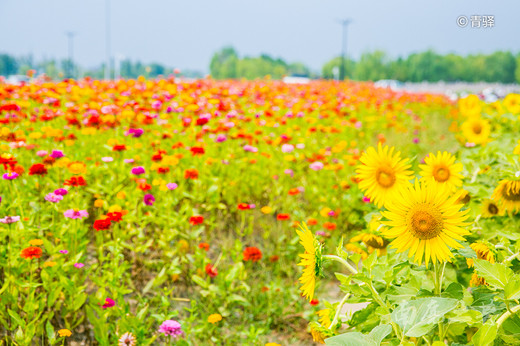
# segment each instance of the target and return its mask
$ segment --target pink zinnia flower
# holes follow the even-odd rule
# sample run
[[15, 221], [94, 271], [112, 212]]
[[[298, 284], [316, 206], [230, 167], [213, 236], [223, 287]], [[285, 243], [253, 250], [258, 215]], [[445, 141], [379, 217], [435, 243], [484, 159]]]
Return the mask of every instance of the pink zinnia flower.
[[88, 217], [89, 213], [85, 210], [69, 209], [64, 212], [64, 216], [68, 218], [75, 219], [79, 219]]
[[59, 188], [54, 191], [54, 194], [62, 196], [64, 196], [68, 194], [68, 190], [67, 190], [63, 188]]
[[20, 221], [20, 216], [7, 216], [5, 217], [0, 219], [0, 223], [9, 224]]
[[131, 173], [135, 175], [140, 175], [145, 173], [145, 171], [144, 167], [140, 166], [138, 166], [133, 168], [132, 167]]
[[84, 264], [82, 263], [75, 263], [74, 266], [75, 267], [79, 269], [80, 268], [84, 267]]
[[308, 166], [313, 170], [318, 171], [322, 169], [323, 169], [324, 165], [324, 164], [318, 161], [314, 162]]
[[294, 146], [291, 144], [283, 144], [281, 149], [283, 153], [289, 153], [293, 151], [294, 150]]
[[101, 160], [106, 163], [114, 161], [113, 160], [113, 158], [111, 157], [102, 157]]
[[116, 304], [114, 300], [110, 298], [106, 298], [105, 303], [102, 307], [104, 309], [109, 308], [115, 306], [115, 304]]
[[14, 172], [7, 172], [9, 173], [4, 173], [2, 177], [4, 178], [2, 179], [8, 180], [12, 180], [16, 179], [19, 175], [18, 173]]
[[152, 206], [153, 205], [155, 201], [155, 197], [154, 196], [150, 194], [146, 194], [143, 199], [144, 204], [150, 206]]
[[68, 250], [60, 250], [58, 251], [62, 254], [68, 254]]
[[63, 196], [55, 194], [56, 193], [50, 193], [45, 196], [45, 200], [46, 200], [52, 203], [57, 203], [62, 200], [63, 200]]
[[39, 150], [41, 151], [37, 151], [36, 155], [40, 157], [44, 157], [48, 155], [48, 152], [45, 150]]
[[169, 183], [165, 185], [167, 186], [166, 187], [170, 190], [174, 190], [179, 186], [175, 183]]
[[127, 163], [133, 163], [134, 161], [134, 159], [124, 159], [124, 162]]
[[246, 145], [242, 148], [246, 151], [255, 153], [259, 151], [258, 150], [256, 147], [250, 145]]
[[215, 142], [220, 143], [226, 141], [227, 139], [226, 135], [222, 134], [219, 134], [216, 139]]
[[161, 325], [158, 331], [158, 332], [162, 333], [166, 336], [170, 335], [174, 338], [176, 338], [184, 334], [184, 333], [181, 328], [181, 324], [178, 322], [174, 320], [165, 320]]
[[60, 158], [65, 156], [61, 150], [53, 150], [51, 154], [49, 155], [52, 157], [56, 159]]

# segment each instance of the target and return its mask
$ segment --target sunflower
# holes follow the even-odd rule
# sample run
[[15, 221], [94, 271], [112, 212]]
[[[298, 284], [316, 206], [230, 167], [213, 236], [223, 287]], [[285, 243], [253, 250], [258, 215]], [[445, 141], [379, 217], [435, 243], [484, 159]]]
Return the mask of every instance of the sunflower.
[[381, 143], [379, 143], [377, 152], [374, 147], [369, 147], [365, 153], [360, 158], [361, 163], [356, 170], [358, 180], [360, 189], [379, 207], [395, 196], [399, 190], [408, 185], [412, 172], [407, 169], [411, 167], [407, 163], [408, 159], [401, 159], [400, 152], [394, 153], [394, 147], [390, 148], [388, 146], [382, 147]]
[[520, 115], [520, 94], [516, 94], [512, 93], [506, 96], [503, 102], [504, 105], [509, 112], [515, 115]]
[[[470, 245], [470, 247], [476, 252], [478, 260], [479, 259], [483, 259], [490, 262], [491, 263], [495, 263], [495, 255], [489, 247], [484, 242], [480, 241], [477, 242]], [[467, 264], [470, 269], [474, 266], [474, 262], [472, 258], [468, 258], [467, 260]]]
[[298, 265], [304, 267], [302, 275], [299, 280], [302, 285], [300, 289], [310, 302], [313, 298], [316, 281], [316, 278], [322, 276], [322, 258], [321, 256], [322, 246], [312, 233], [308, 228], [305, 223], [301, 223], [300, 230], [296, 231], [300, 239], [300, 244], [302, 244], [305, 250], [304, 254], [299, 255], [302, 259]]
[[487, 199], [483, 201], [481, 214], [483, 218], [488, 218], [496, 216], [502, 216], [504, 213], [502, 209], [493, 201], [488, 199]]
[[369, 233], [364, 232], [359, 234], [356, 236], [350, 239], [350, 243], [359, 242], [363, 242], [367, 247], [368, 252], [371, 253], [375, 250], [378, 255], [384, 255], [386, 252], [386, 248], [389, 243], [390, 242], [377, 234]]
[[387, 210], [381, 213], [389, 220], [384, 223], [392, 228], [383, 231], [383, 235], [393, 240], [390, 245], [400, 252], [409, 250], [408, 257], [414, 257], [413, 261], [420, 264], [424, 261], [427, 267], [430, 260], [440, 262], [449, 261], [453, 255], [448, 247], [458, 249], [463, 247], [458, 241], [464, 241], [463, 235], [470, 233], [462, 227], [470, 224], [465, 221], [469, 210], [461, 211], [462, 205], [456, 203], [459, 194], [449, 196], [448, 186], [437, 186], [430, 184], [420, 183], [416, 180], [414, 185], [405, 190], [394, 200], [388, 203]]
[[459, 100], [459, 110], [461, 114], [467, 117], [472, 117], [479, 116], [481, 112], [482, 108], [482, 103], [480, 99], [479, 99], [477, 95], [472, 94], [468, 96]]
[[322, 326], [328, 329], [331, 324], [333, 317], [334, 319], [334, 311], [328, 308], [327, 308], [325, 309], [324, 309], [317, 311], [317, 315], [320, 316], [319, 321], [321, 325]]
[[492, 199], [498, 202], [499, 205], [509, 211], [514, 212], [520, 209], [520, 181], [510, 180], [505, 179], [499, 182], [499, 185], [495, 189], [492, 195]]
[[310, 332], [314, 341], [321, 344], [325, 344], [324, 340], [330, 337], [334, 336], [334, 333], [330, 330], [326, 328], [315, 322], [311, 322], [309, 325], [310, 329]]
[[357, 245], [350, 243], [349, 243], [345, 245], [346, 250], [350, 252], [360, 254], [363, 260], [367, 258], [368, 256], [367, 252], [366, 252], [361, 248]]
[[425, 158], [425, 165], [419, 165], [421, 170], [420, 175], [422, 176], [421, 180], [424, 180], [428, 183], [439, 185], [447, 185], [451, 191], [452, 191], [461, 186], [463, 176], [459, 173], [462, 171], [463, 167], [461, 163], [455, 163], [455, 157], [446, 151], [442, 153], [440, 151], [435, 155], [431, 153]]
[[461, 129], [463, 134], [466, 138], [468, 142], [476, 144], [484, 144], [488, 142], [489, 136], [491, 132], [490, 122], [481, 118], [470, 118], [461, 125]]

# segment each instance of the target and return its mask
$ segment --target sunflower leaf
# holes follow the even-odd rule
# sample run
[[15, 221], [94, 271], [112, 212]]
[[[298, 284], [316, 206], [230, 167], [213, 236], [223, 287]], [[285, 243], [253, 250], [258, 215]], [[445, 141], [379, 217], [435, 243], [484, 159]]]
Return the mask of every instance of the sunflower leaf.
[[487, 346], [492, 344], [496, 337], [497, 333], [497, 328], [496, 324], [492, 320], [488, 320], [485, 324], [483, 324], [475, 334], [472, 339], [473, 344], [476, 346]]
[[423, 298], [412, 301], [406, 301], [398, 305], [398, 307], [393, 311], [391, 316], [393, 321], [397, 323], [403, 330], [405, 335], [411, 337], [420, 337], [428, 333], [443, 319], [445, 314], [456, 308], [459, 303], [457, 299], [433, 297], [429, 298]]
[[513, 271], [511, 269], [500, 263], [491, 263], [485, 260], [475, 259], [474, 261], [474, 265], [478, 275], [484, 278], [488, 284], [498, 289], [504, 289], [510, 279], [513, 275]]

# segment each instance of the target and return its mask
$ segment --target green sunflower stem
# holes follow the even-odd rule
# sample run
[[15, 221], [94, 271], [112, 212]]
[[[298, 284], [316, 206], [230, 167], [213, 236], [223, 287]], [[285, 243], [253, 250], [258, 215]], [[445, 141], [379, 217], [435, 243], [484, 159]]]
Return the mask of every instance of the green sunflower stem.
[[443, 262], [442, 267], [436, 260], [433, 265], [434, 269], [434, 294], [438, 296], [440, 296], [442, 289], [442, 283], [446, 262]]
[[340, 257], [335, 255], [323, 255], [322, 258], [327, 259], [329, 259], [340, 263], [344, 265], [348, 270], [351, 274], [357, 274], [358, 272], [355, 268], [350, 265], [347, 261]]
[[348, 298], [350, 297], [350, 293], [347, 293], [341, 301], [337, 307], [335, 315], [333, 319], [333, 320], [328, 328], [329, 330], [333, 328], [337, 323], [339, 318], [339, 315], [343, 306]]
[[514, 307], [509, 311], [504, 312], [497, 321], [497, 330], [500, 329], [501, 326], [506, 319], [507, 321], [507, 319], [518, 311], [520, 310], [520, 305], [518, 305]]

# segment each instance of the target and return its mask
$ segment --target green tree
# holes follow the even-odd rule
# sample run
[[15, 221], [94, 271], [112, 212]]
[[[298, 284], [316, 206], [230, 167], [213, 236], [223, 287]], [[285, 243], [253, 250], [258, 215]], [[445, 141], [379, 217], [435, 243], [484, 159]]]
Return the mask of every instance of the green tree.
[[367, 80], [374, 81], [388, 78], [388, 67], [387, 65], [388, 63], [386, 55], [383, 51], [378, 50], [371, 53], [366, 53], [362, 54], [360, 60], [356, 65], [354, 75], [355, 79], [360, 80]]
[[9, 75], [17, 74], [18, 70], [18, 64], [15, 58], [7, 54], [0, 54], [0, 75], [8, 76]]

